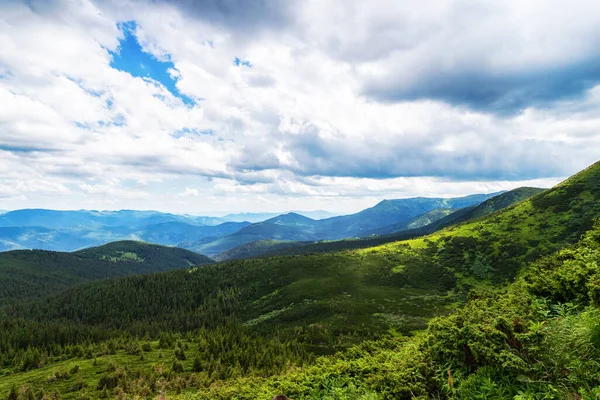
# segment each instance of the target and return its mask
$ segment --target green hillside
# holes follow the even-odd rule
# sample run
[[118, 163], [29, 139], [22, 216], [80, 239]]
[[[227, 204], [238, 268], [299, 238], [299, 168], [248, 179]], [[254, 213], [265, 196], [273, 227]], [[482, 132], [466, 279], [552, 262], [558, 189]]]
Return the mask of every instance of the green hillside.
[[599, 226], [580, 244], [570, 248], [600, 215], [600, 164], [596, 164], [554, 188], [488, 216], [437, 232], [430, 236], [363, 249], [333, 253], [241, 260], [185, 270], [99, 281], [76, 287], [31, 306], [14, 306], [4, 311], [0, 352], [3, 367], [0, 394], [14, 390], [62, 394], [62, 398], [155, 396], [168, 393], [168, 398], [243, 399], [268, 398], [283, 390], [295, 399], [324, 398], [393, 399], [424, 398], [562, 398], [592, 396], [597, 392], [597, 329], [600, 319], [595, 310], [586, 306], [597, 303], [598, 249]]
[[[401, 223], [384, 226], [375, 230], [370, 233], [372, 235], [382, 235], [395, 233], [403, 231], [417, 229], [430, 225], [443, 218], [453, 214], [460, 210], [465, 210], [463, 209], [439, 208], [413, 218], [411, 220]], [[470, 209], [477, 206], [472, 206], [470, 207], [466, 207], [465, 209]]]
[[0, 253], [0, 305], [35, 298], [54, 293], [78, 284], [100, 279], [130, 275], [165, 271], [214, 262], [208, 258], [187, 250], [130, 241], [122, 241], [73, 253], [66, 253], [37, 250], [21, 250]]
[[431, 230], [437, 230], [460, 223], [483, 217], [495, 212], [499, 211], [512, 205], [527, 199], [545, 191], [546, 189], [527, 187], [521, 187], [499, 195], [492, 198], [476, 206], [464, 208], [437, 220], [427, 228]]
[[268, 239], [263, 240], [258, 240], [243, 244], [232, 249], [224, 251], [213, 256], [212, 258], [217, 261], [223, 261], [246, 258], [255, 258], [265, 254], [278, 251], [289, 248], [295, 248], [312, 243], [311, 242], [287, 241]]
[[414, 229], [426, 226], [458, 210], [450, 208], [451, 209], [436, 209], [414, 218], [406, 224], [404, 229]]

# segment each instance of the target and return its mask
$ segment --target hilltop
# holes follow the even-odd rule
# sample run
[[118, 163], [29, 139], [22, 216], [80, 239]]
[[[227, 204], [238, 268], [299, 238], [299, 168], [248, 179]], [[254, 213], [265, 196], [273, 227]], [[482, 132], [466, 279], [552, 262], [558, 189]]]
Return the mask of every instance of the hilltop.
[[0, 305], [13, 302], [37, 298], [56, 293], [75, 285], [96, 280], [130, 275], [151, 273], [212, 263], [211, 259], [187, 250], [131, 241], [122, 241], [73, 253], [56, 252], [41, 250], [19, 250], [0, 253]]

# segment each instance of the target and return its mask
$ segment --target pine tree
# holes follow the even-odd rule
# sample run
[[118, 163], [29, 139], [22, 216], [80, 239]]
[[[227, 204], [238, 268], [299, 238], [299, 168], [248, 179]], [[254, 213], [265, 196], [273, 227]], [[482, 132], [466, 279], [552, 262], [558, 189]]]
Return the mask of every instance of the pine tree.
[[13, 385], [10, 391], [8, 396], [8, 400], [18, 400], [19, 396], [17, 389], [15, 385]]
[[199, 357], [196, 357], [193, 362], [192, 371], [195, 372], [201, 372], [202, 370], [202, 365], [201, 361]]

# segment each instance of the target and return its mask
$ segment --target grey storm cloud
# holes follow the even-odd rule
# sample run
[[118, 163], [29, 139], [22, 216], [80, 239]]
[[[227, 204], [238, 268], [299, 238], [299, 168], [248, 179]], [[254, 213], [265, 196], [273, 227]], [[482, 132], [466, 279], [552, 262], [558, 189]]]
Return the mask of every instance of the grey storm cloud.
[[[353, 177], [381, 179], [400, 177], [417, 177], [421, 176], [442, 177], [457, 181], [470, 180], [519, 180], [563, 176], [572, 167], [564, 155], [577, 153], [577, 148], [569, 144], [532, 141], [516, 148], [508, 140], [485, 144], [485, 139], [477, 152], [464, 149], [449, 152], [438, 149], [435, 145], [436, 138], [427, 143], [406, 143], [401, 137], [386, 143], [381, 143], [376, 140], [367, 138], [355, 142], [347, 139], [326, 140], [319, 136], [315, 127], [304, 134], [279, 139], [285, 142], [284, 149], [290, 152], [295, 160], [294, 166], [281, 165], [280, 169], [286, 169], [303, 177], [318, 176]], [[263, 169], [254, 165], [255, 170]], [[565, 147], [569, 149], [565, 154]]]
[[211, 22], [228, 28], [233, 31], [239, 31], [243, 32], [260, 30], [267, 28], [281, 28], [287, 25], [291, 20], [292, 15], [290, 8], [293, 2], [282, 0], [154, 0], [155, 3], [163, 3], [172, 5], [178, 8], [184, 15], [191, 16]]
[[590, 89], [600, 82], [600, 53], [598, 57], [564, 66], [544, 68], [519, 73], [509, 72], [492, 72], [481, 69], [432, 70], [423, 76], [407, 81], [400, 81], [393, 75], [367, 81], [362, 92], [371, 99], [382, 102], [394, 102], [432, 99], [455, 105], [464, 106], [475, 110], [503, 114], [512, 114], [529, 107], [543, 108], [552, 105], [555, 101], [567, 100], [583, 96]]

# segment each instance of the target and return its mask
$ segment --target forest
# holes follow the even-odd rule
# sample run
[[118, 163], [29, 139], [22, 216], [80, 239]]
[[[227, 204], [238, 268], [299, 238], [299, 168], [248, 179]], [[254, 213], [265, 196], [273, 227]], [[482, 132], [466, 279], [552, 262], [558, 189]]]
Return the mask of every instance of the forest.
[[[360, 248], [236, 260], [175, 269], [69, 284], [43, 293], [23, 287], [16, 302], [6, 302], [0, 309], [0, 397], [10, 399], [168, 398], [173, 399], [269, 399], [281, 392], [293, 399], [597, 399], [600, 393], [600, 233], [600, 162], [549, 190], [490, 213], [450, 225], [429, 235]], [[100, 249], [81, 259], [82, 265], [100, 260], [133, 262], [130, 250]]]

